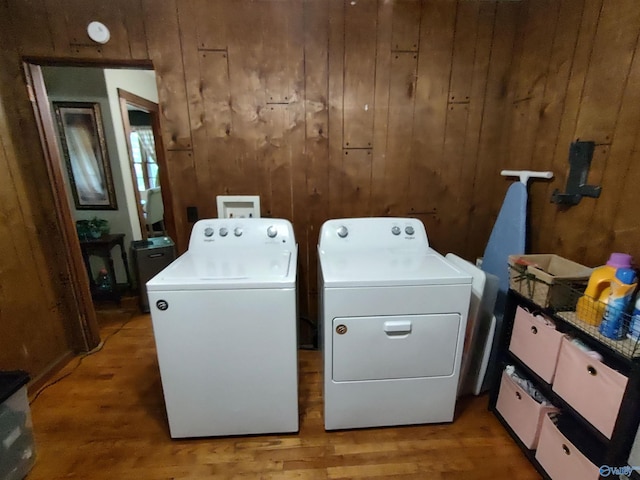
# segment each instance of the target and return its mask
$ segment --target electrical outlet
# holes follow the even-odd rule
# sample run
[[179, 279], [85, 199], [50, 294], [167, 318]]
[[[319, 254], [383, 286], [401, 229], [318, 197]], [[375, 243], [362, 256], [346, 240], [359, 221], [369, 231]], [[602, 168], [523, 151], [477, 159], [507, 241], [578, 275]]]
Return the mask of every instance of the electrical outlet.
[[218, 218], [260, 218], [260, 201], [259, 196], [216, 196], [217, 204]]

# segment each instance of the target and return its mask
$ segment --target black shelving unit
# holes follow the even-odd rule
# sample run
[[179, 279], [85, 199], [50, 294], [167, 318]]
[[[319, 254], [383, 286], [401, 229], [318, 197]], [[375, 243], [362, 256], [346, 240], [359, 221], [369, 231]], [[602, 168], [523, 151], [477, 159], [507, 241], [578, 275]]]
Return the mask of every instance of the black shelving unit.
[[[550, 309], [535, 304], [515, 291], [511, 289], [508, 294], [502, 328], [497, 347], [497, 358], [498, 366], [492, 374], [489, 407], [543, 478], [550, 479], [535, 457], [535, 451], [528, 450], [512, 430], [496, 408], [502, 372], [507, 364], [511, 364], [534, 383], [541, 393], [562, 411], [564, 422], [570, 424], [574, 436], [583, 444], [575, 446], [599, 465], [625, 466], [640, 423], [640, 358], [628, 358], [565, 320]], [[577, 412], [561, 397], [553, 391], [552, 386], [544, 381], [517, 357], [510, 352], [509, 348], [516, 310], [519, 305], [532, 312], [541, 312], [554, 320], [557, 330], [579, 339], [603, 356], [603, 363], [628, 377], [628, 381], [611, 439], [605, 436]], [[634, 480], [640, 480], [640, 474], [636, 471], [630, 476]]]

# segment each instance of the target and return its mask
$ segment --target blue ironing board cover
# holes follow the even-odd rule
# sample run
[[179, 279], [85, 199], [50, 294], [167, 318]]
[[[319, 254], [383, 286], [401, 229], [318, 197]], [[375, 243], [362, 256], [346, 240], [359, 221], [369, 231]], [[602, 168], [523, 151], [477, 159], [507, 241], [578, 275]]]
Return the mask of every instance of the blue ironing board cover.
[[505, 296], [509, 286], [508, 255], [525, 254], [527, 195], [527, 188], [522, 182], [514, 182], [509, 188], [507, 192], [485, 250], [481, 269], [486, 272], [495, 275], [499, 278], [499, 296]]

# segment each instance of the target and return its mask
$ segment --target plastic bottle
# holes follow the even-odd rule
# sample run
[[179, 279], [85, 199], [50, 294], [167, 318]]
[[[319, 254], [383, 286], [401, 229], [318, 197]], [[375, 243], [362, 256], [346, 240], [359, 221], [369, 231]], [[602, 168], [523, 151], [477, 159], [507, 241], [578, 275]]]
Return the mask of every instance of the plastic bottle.
[[615, 340], [619, 340], [624, 338], [629, 323], [624, 321], [627, 317], [626, 313], [627, 307], [631, 301], [636, 287], [636, 275], [634, 270], [629, 268], [621, 268], [616, 271], [615, 277], [610, 286], [611, 291], [603, 318], [599, 328], [600, 333], [607, 337]]
[[96, 285], [98, 290], [103, 291], [111, 291], [111, 280], [106, 268], [101, 268], [96, 278]]
[[630, 255], [622, 253], [612, 253], [605, 265], [594, 269], [591, 275], [586, 289], [583, 296], [579, 299], [576, 308], [577, 318], [591, 325], [598, 325], [603, 317], [605, 309], [610, 293], [610, 285], [615, 276], [616, 271], [620, 268], [630, 268], [632, 259]]
[[635, 341], [640, 340], [640, 292], [636, 298], [635, 305], [632, 316], [627, 337]]

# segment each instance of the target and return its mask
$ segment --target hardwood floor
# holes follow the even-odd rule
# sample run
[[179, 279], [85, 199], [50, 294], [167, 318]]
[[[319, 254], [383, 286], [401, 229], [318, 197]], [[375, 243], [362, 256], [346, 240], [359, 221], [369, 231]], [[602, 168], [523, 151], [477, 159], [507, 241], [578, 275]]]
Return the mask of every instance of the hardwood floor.
[[456, 421], [451, 424], [325, 432], [322, 421], [321, 352], [301, 351], [299, 356], [301, 425], [299, 434], [243, 437], [171, 440], [168, 431], [153, 337], [149, 315], [127, 315], [126, 311], [102, 318], [102, 337], [106, 342], [100, 351], [84, 358], [71, 361], [56, 378], [69, 375], [43, 391], [31, 404], [38, 460], [27, 480], [80, 479], [84, 480], [121, 479], [336, 479], [359, 478], [428, 479], [513, 479], [524, 480], [540, 478], [494, 417], [487, 410], [487, 397], [463, 399], [459, 403]]

